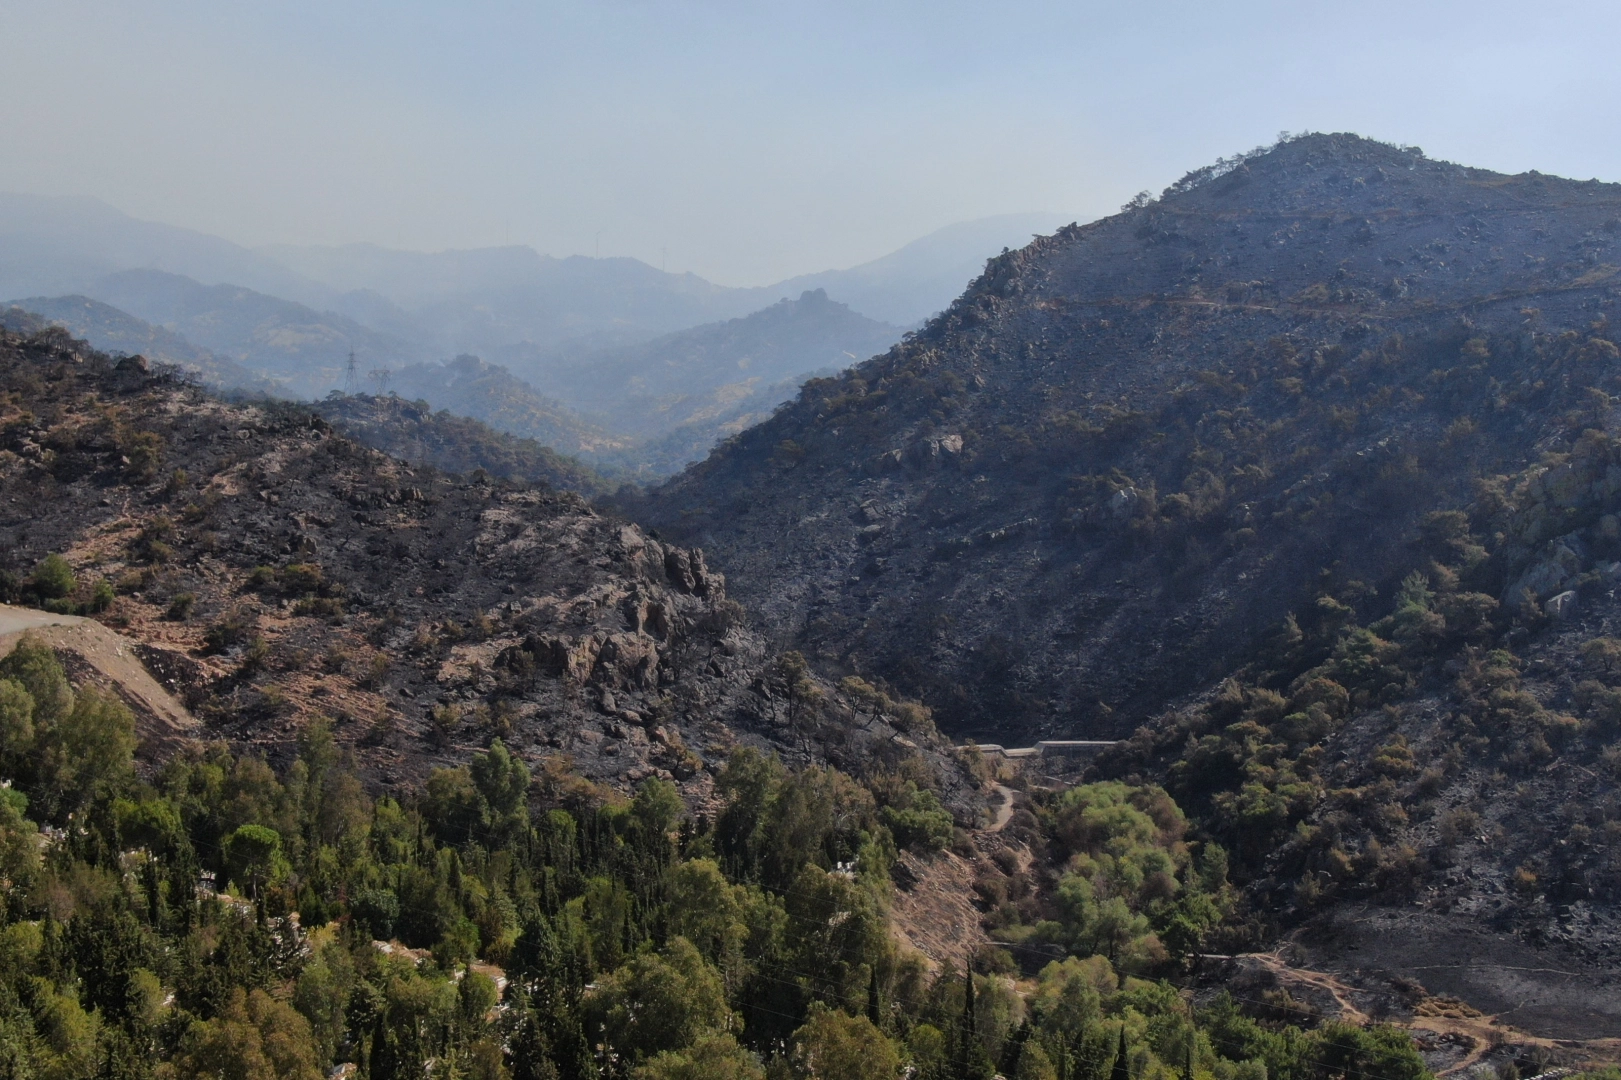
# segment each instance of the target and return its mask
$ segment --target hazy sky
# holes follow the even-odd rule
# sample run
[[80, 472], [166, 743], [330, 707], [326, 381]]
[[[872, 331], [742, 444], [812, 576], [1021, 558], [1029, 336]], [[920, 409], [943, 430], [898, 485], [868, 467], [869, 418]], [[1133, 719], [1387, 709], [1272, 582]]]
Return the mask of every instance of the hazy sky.
[[1614, 61], [1621, 3], [1205, 0], [1151, 3], [613, 0], [591, 3], [312, 2], [0, 0], [0, 190], [92, 194], [132, 214], [213, 232], [247, 244], [372, 242], [421, 250], [521, 242], [553, 254], [626, 254], [730, 284], [754, 284], [871, 259], [944, 224], [1004, 212], [1052, 209], [1084, 220], [1112, 211], [1138, 189], [1159, 190], [1193, 166], [1273, 139], [1279, 130], [1352, 130], [1479, 166], [1621, 180], [1621, 66]]

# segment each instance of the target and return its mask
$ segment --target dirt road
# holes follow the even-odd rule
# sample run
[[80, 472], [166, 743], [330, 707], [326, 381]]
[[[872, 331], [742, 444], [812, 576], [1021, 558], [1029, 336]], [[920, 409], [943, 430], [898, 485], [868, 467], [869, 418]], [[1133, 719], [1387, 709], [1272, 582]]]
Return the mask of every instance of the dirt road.
[[138, 734], [153, 752], [192, 735], [198, 724], [186, 708], [155, 679], [138, 658], [135, 642], [92, 620], [0, 604], [0, 657], [10, 652], [25, 633], [30, 633], [61, 653], [70, 676], [77, 682], [84, 674], [115, 691], [135, 712]]
[[1010, 821], [1015, 811], [1013, 790], [998, 783], [994, 788], [1001, 800], [996, 810], [993, 821], [988, 830], [993, 833], [1002, 831]]
[[0, 605], [0, 637], [22, 632], [26, 630], [48, 626], [66, 626], [81, 623], [86, 620], [76, 616], [58, 615], [46, 612]]

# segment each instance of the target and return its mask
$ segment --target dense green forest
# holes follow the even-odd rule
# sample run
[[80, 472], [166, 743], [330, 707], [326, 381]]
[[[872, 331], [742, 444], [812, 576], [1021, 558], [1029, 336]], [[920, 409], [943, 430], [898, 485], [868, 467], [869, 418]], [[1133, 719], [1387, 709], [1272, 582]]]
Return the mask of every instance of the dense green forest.
[[135, 723], [124, 705], [90, 687], [72, 688], [50, 648], [26, 638], [0, 664], [0, 926], [0, 1076], [11, 1078], [319, 1077], [338, 1067], [368, 1078], [779, 1078], [968, 1077], [1255, 1080], [1337, 1076], [1415, 1080], [1426, 1071], [1404, 1032], [1327, 1024], [1307, 1032], [1226, 995], [1196, 1007], [1177, 976], [1233, 903], [1221, 848], [1188, 841], [1184, 816], [1164, 790], [1110, 782], [1070, 790], [1039, 809], [1048, 845], [1066, 857], [1058, 916], [1040, 934], [1068, 954], [1021, 972], [1008, 966], [1020, 943], [969, 970], [932, 971], [920, 956], [899, 951], [885, 926], [897, 841], [925, 850], [951, 842], [950, 819], [918, 781], [879, 776], [864, 784], [826, 767], [789, 771], [771, 757], [740, 750], [720, 773], [711, 813], [690, 814], [669, 783], [650, 779], [628, 800], [560, 771], [534, 774], [497, 741], [460, 768], [439, 770], [410, 797], [368, 794], [325, 725], [311, 725], [284, 771], [219, 744], [194, 747], [143, 779], [134, 767]]

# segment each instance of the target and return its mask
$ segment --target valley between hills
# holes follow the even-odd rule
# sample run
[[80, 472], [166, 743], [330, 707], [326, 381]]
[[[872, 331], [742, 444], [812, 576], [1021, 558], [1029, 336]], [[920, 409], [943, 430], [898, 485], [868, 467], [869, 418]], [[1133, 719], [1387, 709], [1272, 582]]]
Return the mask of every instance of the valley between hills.
[[[217, 387], [249, 371], [96, 301], [7, 311], [0, 350], [0, 602], [68, 621], [3, 633], [5, 913], [35, 999], [0, 1004], [41, 1069], [202, 1076], [214, 1046], [302, 1030], [309, 1045], [265, 1073], [660, 1078], [820, 1075], [808, 1061], [848, 1053], [886, 1077], [1303, 1077], [1525, 1076], [1614, 1064], [1621, 1041], [1621, 393], [1621, 186], [1472, 169], [1352, 135], [1303, 135], [1201, 169], [1110, 217], [997, 254], [949, 307], [906, 333], [811, 290], [760, 312], [592, 354], [634, 393], [592, 406], [644, 440], [622, 445], [498, 366], [472, 357], [398, 372], [463, 396], [459, 410], [380, 391], [285, 402], [274, 386]], [[967, 744], [1100, 740], [1097, 754], [1006, 759]], [[834, 327], [872, 358], [799, 382]], [[71, 310], [148, 348], [103, 353], [61, 328]], [[772, 341], [757, 381], [736, 390], [728, 350], [739, 340]], [[495, 431], [474, 397], [524, 414]], [[116, 971], [118, 991], [62, 989]]]

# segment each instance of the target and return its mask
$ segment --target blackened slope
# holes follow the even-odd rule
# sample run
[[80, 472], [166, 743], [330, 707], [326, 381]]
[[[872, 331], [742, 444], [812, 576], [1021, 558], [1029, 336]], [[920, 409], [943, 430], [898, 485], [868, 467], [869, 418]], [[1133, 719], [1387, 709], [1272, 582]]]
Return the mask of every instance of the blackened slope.
[[587, 495], [601, 494], [611, 490], [610, 481], [576, 459], [557, 452], [531, 438], [524, 438], [498, 431], [477, 420], [431, 409], [426, 402], [367, 395], [334, 395], [308, 406], [311, 410], [360, 443], [404, 461], [467, 476], [481, 469], [494, 478], [530, 486], [550, 486]]
[[1159, 200], [1086, 227], [1072, 227], [994, 260], [960, 300], [917, 335], [842, 377], [810, 383], [790, 408], [737, 438], [636, 508], [641, 518], [709, 551], [777, 635], [833, 663], [882, 674], [930, 701], [957, 730], [1014, 736], [1115, 734], [1243, 660], [1261, 633], [1315, 598], [1321, 570], [1389, 594], [1412, 560], [1404, 547], [1422, 513], [1466, 500], [1477, 477], [1514, 470], [1580, 426], [1588, 388], [1613, 374], [1611, 353], [1584, 344], [1615, 300], [1614, 267], [1621, 262], [1621, 187], [1531, 175], [1509, 177], [1449, 164], [1352, 136], [1311, 136], [1186, 179]]
[[[470, 473], [480, 468], [498, 478], [522, 483], [547, 485], [589, 494], [611, 490], [609, 482], [590, 468], [532, 438], [496, 431], [477, 420], [426, 407], [425, 402], [352, 393], [324, 398], [309, 407], [359, 442], [395, 457], [456, 473]], [[118, 354], [138, 354], [151, 361], [176, 365], [217, 389], [282, 396], [283, 387], [189, 342], [185, 338], [85, 296], [28, 299], [7, 310], [18, 328], [36, 328], [36, 323], [60, 326], [99, 349]], [[567, 409], [529, 392], [527, 428], [577, 446], [592, 429], [578, 422]], [[470, 356], [445, 365], [433, 365], [431, 371], [491, 374], [515, 383], [501, 368], [493, 368]], [[389, 379], [409, 395], [414, 388], [407, 375], [430, 366], [417, 365]], [[21, 318], [26, 312], [38, 317], [33, 323]]]
[[68, 602], [91, 604], [101, 580], [119, 593], [99, 615], [148, 649], [142, 660], [224, 738], [274, 754], [286, 754], [309, 717], [327, 715], [376, 781], [411, 781], [439, 762], [461, 760], [497, 734], [537, 765], [627, 787], [659, 771], [703, 788], [705, 769], [741, 740], [770, 745], [799, 760], [825, 758], [857, 771], [903, 765], [939, 772], [956, 804], [972, 813], [957, 774], [925, 730], [907, 739], [884, 718], [861, 718], [828, 686], [815, 695], [744, 626], [700, 552], [667, 545], [595, 512], [576, 494], [421, 472], [335, 434], [327, 423], [300, 406], [229, 403], [131, 359], [116, 364], [52, 329], [28, 338], [0, 332], [0, 590], [22, 600], [31, 568], [50, 551], [66, 556], [79, 581]]

